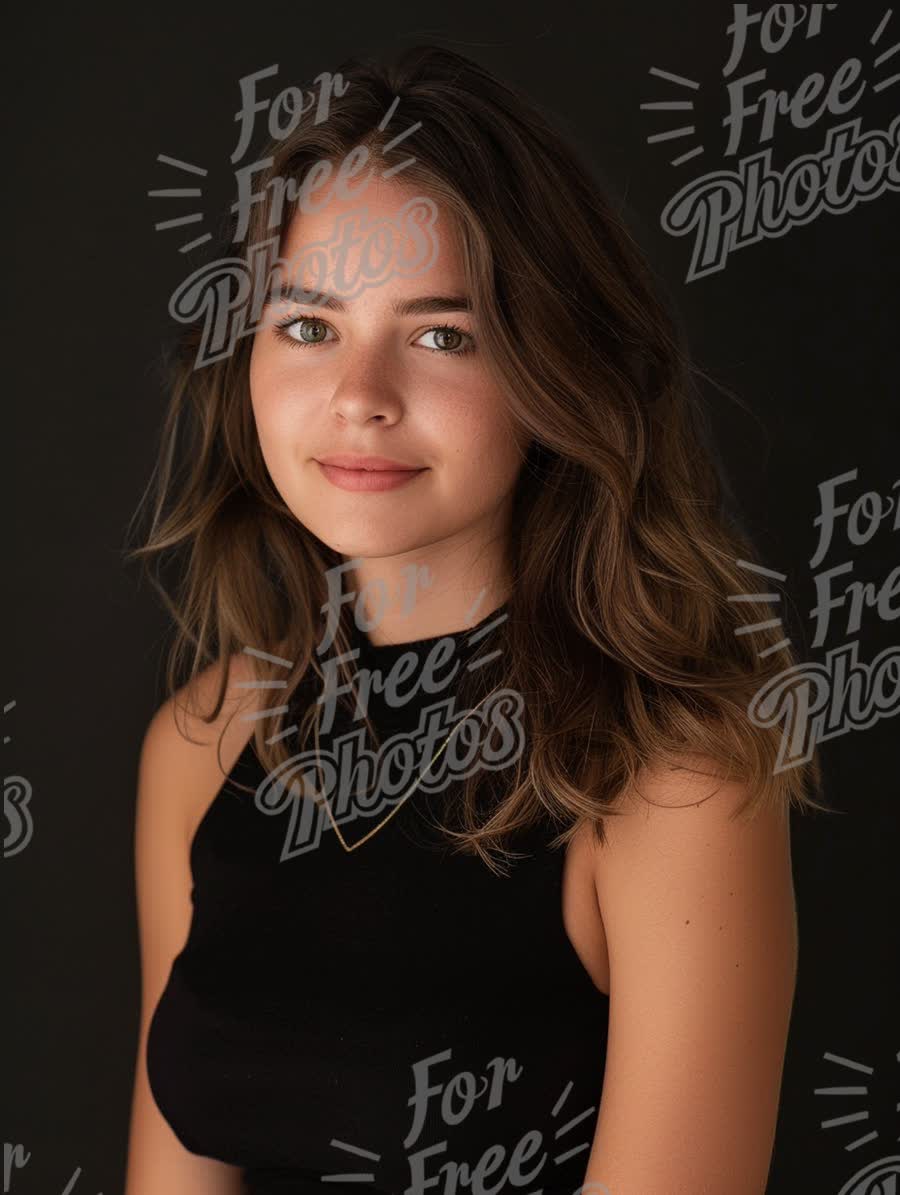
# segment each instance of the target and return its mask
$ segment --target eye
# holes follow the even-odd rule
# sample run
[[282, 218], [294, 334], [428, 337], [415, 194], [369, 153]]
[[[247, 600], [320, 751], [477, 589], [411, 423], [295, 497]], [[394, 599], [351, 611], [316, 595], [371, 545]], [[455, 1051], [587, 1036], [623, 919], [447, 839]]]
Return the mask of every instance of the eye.
[[315, 346], [325, 342], [325, 337], [329, 327], [327, 323], [319, 318], [306, 316], [292, 316], [275, 324], [275, 335], [292, 347], [302, 348]]
[[[471, 334], [456, 326], [448, 324], [434, 327], [427, 330], [422, 336], [433, 336], [437, 338], [438, 347], [422, 346], [430, 351], [440, 353], [444, 355], [461, 355], [474, 351], [474, 339]], [[459, 347], [462, 341], [463, 346]]]
[[[331, 326], [319, 317], [300, 315], [288, 317], [274, 325], [274, 332], [277, 338], [283, 341], [293, 348], [315, 347], [328, 342], [326, 338]], [[474, 351], [475, 344], [473, 335], [451, 323], [430, 328], [419, 337], [432, 336], [436, 338], [436, 346], [422, 345], [428, 351], [445, 355], [463, 355]]]

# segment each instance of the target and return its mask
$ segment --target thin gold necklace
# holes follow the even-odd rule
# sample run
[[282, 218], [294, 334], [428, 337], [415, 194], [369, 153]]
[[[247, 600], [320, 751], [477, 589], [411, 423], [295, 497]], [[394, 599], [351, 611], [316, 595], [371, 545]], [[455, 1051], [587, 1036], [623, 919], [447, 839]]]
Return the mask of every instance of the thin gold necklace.
[[[333, 815], [327, 798], [321, 793], [316, 793], [316, 799], [324, 804], [333, 828], [345, 852], [349, 853], [357, 849], [384, 827], [416, 790], [424, 777], [447, 746], [450, 740], [465, 718], [473, 714], [490, 694], [486, 694], [473, 708], [460, 717], [430, 762], [387, 816], [376, 826], [359, 840], [352, 845], [347, 844]], [[319, 719], [317, 715], [315, 726], [315, 756], [317, 763], [319, 758]]]

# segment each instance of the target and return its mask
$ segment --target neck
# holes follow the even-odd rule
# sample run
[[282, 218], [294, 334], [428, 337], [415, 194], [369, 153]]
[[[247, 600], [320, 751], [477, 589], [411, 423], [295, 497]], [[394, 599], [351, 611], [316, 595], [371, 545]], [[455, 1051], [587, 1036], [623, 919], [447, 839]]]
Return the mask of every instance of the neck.
[[348, 573], [344, 597], [355, 595], [351, 606], [357, 625], [375, 646], [415, 641], [463, 631], [482, 620], [508, 600], [512, 587], [509, 571], [500, 555], [474, 550], [471, 545], [463, 545], [449, 553], [445, 545], [434, 545], [390, 558], [354, 558]]

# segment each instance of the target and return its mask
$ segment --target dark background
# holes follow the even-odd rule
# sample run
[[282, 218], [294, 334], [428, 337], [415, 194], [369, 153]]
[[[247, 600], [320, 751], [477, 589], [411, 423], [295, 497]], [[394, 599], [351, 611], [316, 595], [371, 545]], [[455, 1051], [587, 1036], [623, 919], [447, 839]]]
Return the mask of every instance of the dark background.
[[[96, 12], [17, 5], [6, 26], [7, 291], [5, 472], [13, 505], [3, 695], [4, 775], [23, 775], [32, 785], [33, 840], [2, 863], [6, 892], [3, 1140], [32, 1153], [27, 1167], [12, 1174], [10, 1192], [60, 1195], [77, 1170], [74, 1195], [122, 1190], [140, 996], [132, 844], [137, 755], [145, 727], [161, 700], [166, 619], [134, 568], [123, 565], [126, 527], [151, 470], [164, 407], [156, 365], [172, 328], [167, 299], [189, 270], [177, 248], [189, 234], [154, 230], [154, 224], [197, 206], [147, 197], [148, 190], [184, 184], [157, 153], [207, 166], [203, 207], [211, 222], [234, 193], [229, 156], [237, 140], [238, 79], [277, 62], [279, 73], [261, 85], [264, 96], [338, 64], [350, 53], [434, 41], [477, 59], [538, 100], [575, 142], [624, 215], [683, 320], [697, 362], [740, 395], [748, 410], [708, 389], [721, 454], [760, 562], [786, 575], [790, 597], [810, 640], [818, 485], [841, 472], [860, 470], [840, 497], [889, 492], [898, 470], [898, 200], [896, 191], [735, 252], [722, 272], [686, 284], [690, 244], [661, 230], [659, 213], [683, 181], [724, 165], [722, 68], [728, 56], [731, 6], [716, 0], [644, 4], [457, 5], [151, 6]], [[793, 840], [801, 938], [800, 971], [769, 1192], [835, 1192], [865, 1164], [898, 1152], [898, 985], [896, 969], [897, 720], [886, 718], [823, 744], [827, 801], [838, 813], [794, 820]], [[869, 81], [897, 73], [900, 56], [876, 69], [869, 40], [887, 8], [847, 2], [826, 16], [822, 35], [768, 58], [752, 43], [738, 74], [768, 66], [770, 84], [796, 89], [813, 69], [829, 76], [846, 56], [859, 53]], [[841, 525], [824, 567], [852, 560], [852, 578], [882, 584], [900, 557], [889, 519], [865, 548], [848, 545]], [[647, 144], [648, 135], [687, 122], [686, 115], [640, 111], [641, 103], [686, 96], [648, 72], [654, 66], [697, 81], [695, 141]], [[837, 609], [825, 648], [857, 638], [864, 662], [898, 641], [897, 627], [870, 609], [858, 635], [848, 632]], [[828, 114], [806, 131], [782, 120], [772, 146], [777, 168], [820, 147], [839, 118]], [[886, 129], [900, 108], [900, 84], [866, 96], [856, 110], [865, 128]], [[708, 147], [698, 162], [676, 169], [669, 161], [700, 140]], [[863, 1096], [820, 1096], [817, 1087], [866, 1085]], [[827, 1053], [873, 1068], [869, 1075], [830, 1062]], [[900, 40], [898, 12], [878, 48]], [[866, 1116], [827, 1128], [821, 1122], [862, 1112]]]

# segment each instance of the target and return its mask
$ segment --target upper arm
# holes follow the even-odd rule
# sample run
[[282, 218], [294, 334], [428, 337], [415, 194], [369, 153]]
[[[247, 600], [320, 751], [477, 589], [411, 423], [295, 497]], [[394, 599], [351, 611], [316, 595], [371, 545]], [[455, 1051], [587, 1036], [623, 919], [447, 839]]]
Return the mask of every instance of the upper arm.
[[766, 808], [750, 820], [731, 817], [747, 794], [742, 785], [666, 770], [640, 786], [646, 800], [629, 796], [623, 815], [605, 820], [607, 842], [595, 852], [595, 883], [607, 937], [611, 978], [608, 1051], [602, 1101], [586, 1181], [604, 1182], [615, 1195], [763, 1195], [775, 1132], [784, 1056], [796, 978], [797, 932], [787, 812]]
[[[125, 1195], [237, 1195], [242, 1190], [239, 1168], [191, 1153], [181, 1144], [155, 1103], [147, 1078], [146, 1045], [149, 1023], [167, 981], [173, 960], [187, 941], [192, 912], [188, 846], [192, 816], [199, 797], [212, 799], [223, 779], [215, 760], [218, 725], [191, 724], [191, 738], [204, 739], [204, 744], [191, 743], [181, 734], [182, 714], [177, 725], [171, 698], [156, 712], [145, 733], [139, 760], [135, 828], [135, 873], [141, 969], [141, 1013], [132, 1105]], [[222, 764], [241, 749], [232, 742]], [[214, 676], [204, 673], [203, 687], [212, 683]]]

